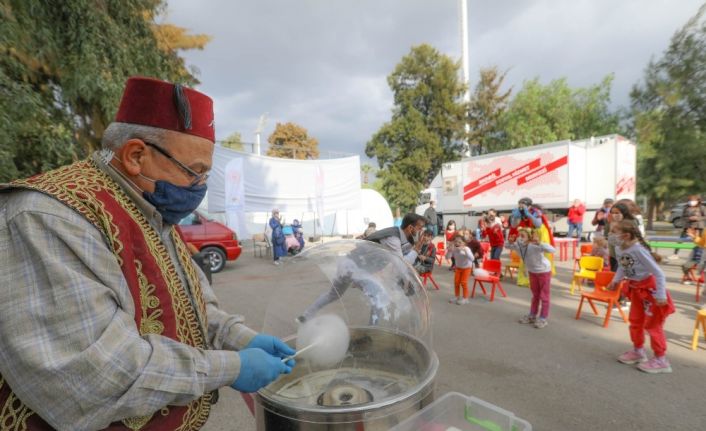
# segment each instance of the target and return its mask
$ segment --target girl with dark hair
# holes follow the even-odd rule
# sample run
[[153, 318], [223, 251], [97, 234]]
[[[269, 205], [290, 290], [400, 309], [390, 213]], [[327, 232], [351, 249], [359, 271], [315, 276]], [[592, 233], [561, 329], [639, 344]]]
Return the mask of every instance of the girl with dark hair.
[[[617, 358], [623, 364], [638, 364], [637, 369], [649, 373], [672, 373], [672, 368], [666, 356], [667, 345], [663, 327], [667, 316], [675, 310], [670, 294], [666, 289], [665, 275], [659, 265], [659, 257], [652, 253], [648, 244], [644, 241], [636, 225], [630, 220], [623, 220], [611, 224], [611, 232], [620, 240], [616, 250], [619, 266], [611, 283], [608, 288], [613, 291], [621, 281], [625, 281], [623, 289], [631, 300], [629, 315], [629, 330], [634, 349], [624, 353]], [[648, 361], [644, 346], [646, 331], [649, 335], [651, 347], [654, 352], [654, 357]]]

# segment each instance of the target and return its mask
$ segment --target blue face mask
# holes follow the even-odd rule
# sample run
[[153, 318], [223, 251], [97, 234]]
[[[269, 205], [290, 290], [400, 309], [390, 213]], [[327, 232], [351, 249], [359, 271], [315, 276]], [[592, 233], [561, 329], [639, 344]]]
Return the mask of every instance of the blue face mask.
[[206, 184], [188, 186], [177, 186], [164, 180], [157, 180], [155, 183], [155, 188], [154, 192], [143, 191], [143, 197], [156, 208], [158, 212], [162, 215], [163, 221], [169, 224], [176, 224], [182, 219], [196, 210], [206, 194], [207, 188]]

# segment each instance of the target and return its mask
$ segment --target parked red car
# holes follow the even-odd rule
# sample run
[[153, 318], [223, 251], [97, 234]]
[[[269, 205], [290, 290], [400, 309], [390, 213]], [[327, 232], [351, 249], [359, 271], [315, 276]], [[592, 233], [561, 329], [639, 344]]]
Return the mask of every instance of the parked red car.
[[230, 261], [235, 260], [241, 255], [242, 248], [239, 244], [236, 233], [223, 224], [209, 218], [198, 211], [196, 211], [180, 221], [177, 227], [186, 242], [192, 244], [200, 251], [208, 255], [211, 263], [211, 272], [214, 273], [221, 271], [225, 266], [226, 260]]

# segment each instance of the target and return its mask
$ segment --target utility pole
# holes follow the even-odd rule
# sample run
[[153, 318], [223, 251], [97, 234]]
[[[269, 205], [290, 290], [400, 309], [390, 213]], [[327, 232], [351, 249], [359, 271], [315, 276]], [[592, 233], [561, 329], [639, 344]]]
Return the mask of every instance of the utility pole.
[[[469, 67], [469, 56], [468, 33], [468, 13], [467, 0], [458, 0], [459, 5], [460, 31], [462, 54], [461, 60], [463, 75], [463, 81], [467, 88], [463, 99], [466, 104], [470, 101], [470, 90]], [[465, 156], [470, 158], [471, 154], [470, 144], [466, 142]], [[470, 133], [470, 126], [468, 122], [466, 122], [465, 127], [466, 134]]]
[[267, 118], [267, 112], [261, 115], [259, 119], [257, 127], [255, 130], [255, 144], [254, 153], [261, 156], [261, 151], [260, 136]]

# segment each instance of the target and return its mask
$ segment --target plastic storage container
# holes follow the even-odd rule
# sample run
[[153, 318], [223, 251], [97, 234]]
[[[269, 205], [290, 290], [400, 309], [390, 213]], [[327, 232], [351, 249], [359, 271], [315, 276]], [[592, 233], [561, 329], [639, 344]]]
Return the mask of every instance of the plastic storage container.
[[451, 392], [444, 395], [406, 420], [393, 427], [390, 431], [532, 431], [532, 425], [524, 420], [516, 417], [513, 413], [474, 397], [470, 397], [456, 392]]

